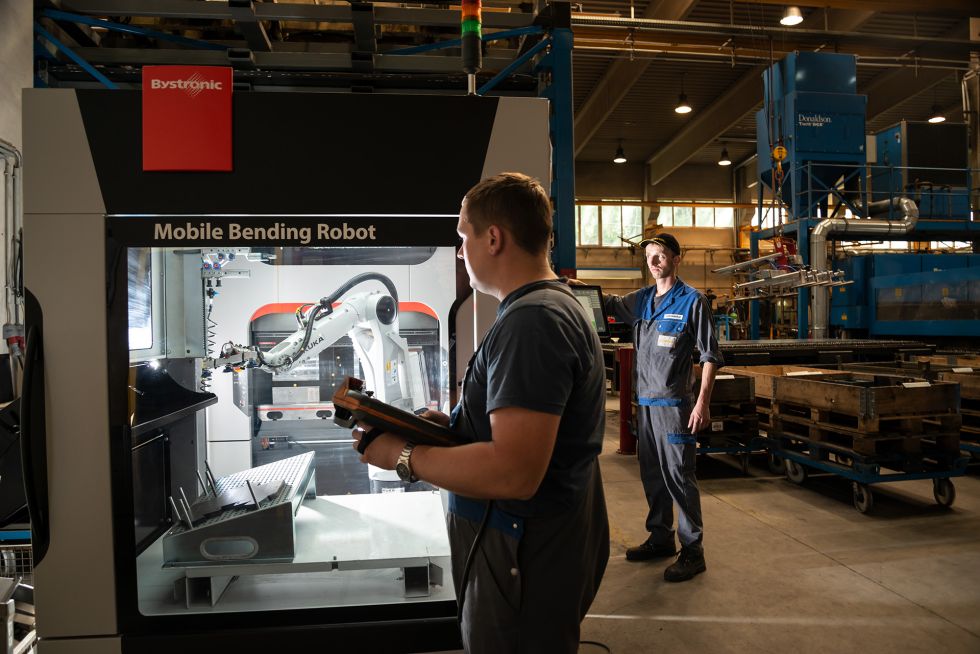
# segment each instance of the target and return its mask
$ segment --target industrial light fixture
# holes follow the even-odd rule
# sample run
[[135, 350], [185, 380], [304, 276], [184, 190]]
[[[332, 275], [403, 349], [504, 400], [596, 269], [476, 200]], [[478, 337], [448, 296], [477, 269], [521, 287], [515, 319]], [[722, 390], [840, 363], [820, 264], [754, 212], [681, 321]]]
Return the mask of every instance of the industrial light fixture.
[[675, 108], [674, 111], [679, 114], [686, 114], [691, 112], [693, 107], [688, 103], [686, 94], [682, 93], [679, 96], [678, 104]]
[[624, 151], [622, 145], [621, 140], [617, 148], [615, 156], [613, 162], [617, 164], [622, 164], [627, 162]]
[[684, 92], [684, 78], [682, 75], [681, 80], [681, 91], [678, 100], [678, 104], [675, 108], [674, 111], [679, 114], [686, 114], [692, 111], [692, 106], [688, 103], [686, 94]]
[[720, 158], [718, 161], [718, 166], [729, 166], [733, 163], [730, 158], [726, 147], [723, 147]]
[[934, 104], [931, 110], [930, 116], [928, 120], [929, 123], [936, 124], [944, 122], [946, 118], [938, 104]]
[[804, 19], [800, 8], [796, 6], [787, 6], [779, 23], [785, 26], [795, 26], [803, 22]]

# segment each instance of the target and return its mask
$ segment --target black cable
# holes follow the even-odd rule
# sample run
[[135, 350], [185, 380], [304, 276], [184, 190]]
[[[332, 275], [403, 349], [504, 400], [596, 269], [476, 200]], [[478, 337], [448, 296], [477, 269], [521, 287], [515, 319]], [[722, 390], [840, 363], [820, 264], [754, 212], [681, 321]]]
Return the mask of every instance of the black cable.
[[611, 653], [611, 648], [603, 643], [596, 641], [584, 640], [580, 641], [580, 645], [592, 645], [601, 648], [606, 652]]
[[462, 626], [463, 606], [464, 606], [467, 583], [472, 562], [488, 523], [489, 517], [492, 511], [493, 501], [488, 500], [485, 512], [466, 558], [461, 576], [460, 585], [460, 592], [458, 600], [457, 621]]
[[329, 306], [335, 301], [339, 299], [342, 295], [355, 286], [365, 281], [373, 279], [381, 282], [387, 289], [395, 302], [396, 310], [398, 305], [398, 295], [397, 290], [390, 278], [380, 273], [362, 273], [351, 278], [331, 294], [320, 300], [321, 304], [325, 303]]
[[[332, 304], [353, 287], [363, 282], [373, 279], [381, 282], [387, 289], [394, 302], [396, 314], [398, 309], [398, 297], [397, 290], [390, 278], [380, 273], [362, 273], [351, 278], [331, 294], [320, 299], [319, 304], [311, 311], [307, 321], [303, 342], [294, 352], [297, 356], [305, 351], [311, 338], [314, 325], [322, 313], [331, 314], [333, 309]], [[290, 361], [276, 366], [271, 365], [265, 361], [264, 352], [256, 348], [257, 356], [261, 364], [273, 369], [279, 368], [291, 364], [295, 357], [290, 357]]]

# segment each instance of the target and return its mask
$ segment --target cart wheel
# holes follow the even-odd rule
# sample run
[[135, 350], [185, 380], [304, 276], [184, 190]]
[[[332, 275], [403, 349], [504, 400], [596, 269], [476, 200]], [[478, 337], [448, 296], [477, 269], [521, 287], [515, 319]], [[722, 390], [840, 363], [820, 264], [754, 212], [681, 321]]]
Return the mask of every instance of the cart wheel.
[[744, 453], [740, 455], [740, 465], [743, 475], [748, 475], [749, 459], [749, 453]]
[[769, 454], [767, 458], [768, 468], [773, 474], [780, 475], [785, 474], [785, 467], [784, 460], [774, 454]]
[[807, 472], [806, 467], [791, 459], [787, 459], [785, 462], [786, 477], [795, 484], [803, 484], [807, 477]]
[[955, 487], [949, 478], [938, 478], [933, 480], [934, 492], [934, 497], [937, 503], [945, 507], [950, 507], [954, 503], [956, 495]]
[[866, 514], [870, 512], [874, 505], [873, 495], [870, 489], [867, 485], [856, 482], [852, 482], [853, 503], [855, 508], [862, 514]]

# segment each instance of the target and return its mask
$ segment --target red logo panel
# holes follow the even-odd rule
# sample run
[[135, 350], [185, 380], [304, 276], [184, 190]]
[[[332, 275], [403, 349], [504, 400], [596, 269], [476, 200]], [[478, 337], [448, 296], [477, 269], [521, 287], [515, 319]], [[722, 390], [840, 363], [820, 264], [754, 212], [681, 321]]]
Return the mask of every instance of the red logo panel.
[[143, 72], [142, 114], [143, 120], [143, 171], [232, 171], [232, 165], [232, 69], [227, 67], [184, 66], [144, 66]]

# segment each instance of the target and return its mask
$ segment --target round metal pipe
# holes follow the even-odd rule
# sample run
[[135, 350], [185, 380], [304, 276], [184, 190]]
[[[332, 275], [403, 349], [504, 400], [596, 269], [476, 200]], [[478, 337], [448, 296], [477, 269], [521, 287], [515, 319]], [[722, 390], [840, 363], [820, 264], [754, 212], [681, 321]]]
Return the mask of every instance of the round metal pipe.
[[[859, 201], [856, 206], [867, 216], [879, 215], [893, 210], [899, 212], [899, 219], [893, 220], [850, 218], [829, 218], [822, 221], [815, 226], [811, 234], [811, 252], [810, 265], [814, 271], [828, 271], [827, 246], [828, 240], [839, 240], [846, 234], [856, 238], [870, 236], [903, 235], [909, 233], [915, 226], [919, 217], [917, 205], [908, 197], [897, 197], [892, 199], [868, 203], [866, 207]], [[812, 289], [813, 329], [813, 338], [826, 338], [829, 320], [828, 294], [826, 287], [819, 286]]]

